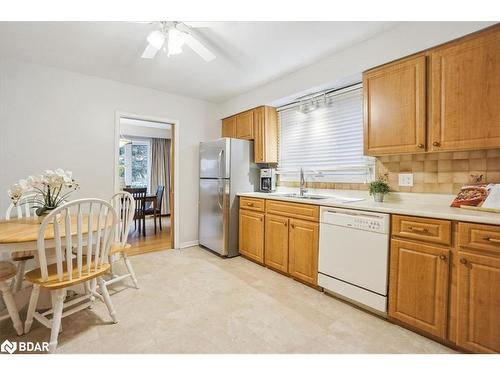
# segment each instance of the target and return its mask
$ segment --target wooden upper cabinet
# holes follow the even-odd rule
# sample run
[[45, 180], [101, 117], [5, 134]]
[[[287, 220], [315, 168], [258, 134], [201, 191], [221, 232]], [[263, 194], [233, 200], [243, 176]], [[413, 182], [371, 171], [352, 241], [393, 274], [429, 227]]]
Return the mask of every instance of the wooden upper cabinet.
[[491, 29], [464, 38], [430, 50], [430, 101], [429, 146], [431, 151], [496, 148], [500, 146], [500, 27], [496, 26]]
[[254, 115], [252, 110], [236, 115], [236, 138], [242, 139], [246, 139], [250, 140], [254, 139]]
[[289, 245], [288, 240], [288, 234], [289, 230], [288, 226], [289, 218], [267, 214], [265, 218], [265, 264], [269, 267], [285, 273], [288, 273], [288, 249]]
[[317, 285], [318, 261], [319, 231], [319, 225], [318, 223], [295, 219], [290, 219], [289, 224], [289, 274], [295, 278], [303, 281], [312, 285]]
[[411, 153], [421, 152], [425, 151], [426, 104], [426, 58], [424, 54], [392, 63], [363, 73], [364, 107], [364, 150], [366, 155], [373, 155]]
[[257, 212], [243, 209], [240, 209], [239, 214], [239, 249], [240, 253], [257, 262], [262, 263], [264, 262], [264, 213]]
[[459, 252], [458, 277], [458, 321], [457, 344], [461, 347], [476, 353], [500, 353], [500, 258], [491, 256], [480, 256]]
[[254, 155], [255, 163], [278, 163], [278, 131], [277, 112], [275, 108], [264, 106], [254, 109]]
[[233, 116], [232, 117], [226, 118], [222, 120], [222, 137], [235, 138], [236, 136], [236, 118], [237, 117]]
[[389, 309], [390, 316], [433, 335], [445, 339], [447, 330], [447, 316], [449, 283], [448, 282], [450, 267], [448, 249], [392, 239], [391, 243], [390, 266]]

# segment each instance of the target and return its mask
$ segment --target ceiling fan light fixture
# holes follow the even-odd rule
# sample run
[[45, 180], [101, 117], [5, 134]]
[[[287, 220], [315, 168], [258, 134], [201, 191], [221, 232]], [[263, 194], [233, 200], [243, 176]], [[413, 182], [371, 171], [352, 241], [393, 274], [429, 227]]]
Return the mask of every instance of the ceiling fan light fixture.
[[158, 50], [160, 50], [162, 47], [165, 41], [165, 36], [163, 32], [157, 30], [152, 32], [148, 35], [147, 39], [148, 43]]
[[182, 52], [182, 48], [185, 43], [185, 38], [183, 33], [174, 28], [173, 28], [168, 31], [168, 55], [173, 55], [178, 54]]

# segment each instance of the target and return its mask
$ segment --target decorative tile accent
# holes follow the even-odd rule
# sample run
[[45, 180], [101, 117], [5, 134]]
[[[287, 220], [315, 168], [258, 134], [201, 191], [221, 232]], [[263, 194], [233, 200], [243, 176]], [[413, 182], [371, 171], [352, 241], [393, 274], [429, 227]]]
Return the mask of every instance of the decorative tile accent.
[[[474, 182], [470, 175], [482, 175], [482, 181], [489, 183], [500, 183], [500, 148], [490, 150], [478, 150], [458, 152], [426, 153], [411, 155], [400, 155], [382, 156], [377, 159], [376, 170], [378, 176], [387, 175], [389, 185], [393, 191], [438, 193], [447, 194], [456, 194], [464, 184]], [[368, 190], [367, 184], [353, 184], [331, 183], [310, 182], [306, 185], [312, 188], [335, 189]], [[400, 172], [414, 173], [414, 187], [398, 187], [398, 176]], [[296, 187], [300, 185], [296, 182], [277, 182], [281, 186]]]

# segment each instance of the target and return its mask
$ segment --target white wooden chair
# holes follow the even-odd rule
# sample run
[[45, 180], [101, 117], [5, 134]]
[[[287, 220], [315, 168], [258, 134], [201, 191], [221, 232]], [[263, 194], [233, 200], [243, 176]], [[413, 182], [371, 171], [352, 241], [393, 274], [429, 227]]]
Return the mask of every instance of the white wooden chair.
[[[111, 204], [103, 200], [97, 199], [83, 199], [70, 202], [54, 210], [43, 221], [40, 228], [37, 245], [40, 267], [27, 273], [25, 279], [33, 284], [33, 288], [29, 304], [25, 326], [25, 333], [29, 333], [34, 318], [51, 330], [49, 348], [52, 353], [56, 350], [62, 318], [92, 306], [96, 297], [104, 300], [113, 322], [117, 322], [115, 312], [106, 285], [102, 276], [111, 270], [108, 261], [109, 250], [114, 238], [114, 232], [117, 221], [117, 215]], [[35, 311], [37, 304], [40, 288], [46, 288], [51, 292], [52, 302], [52, 309], [41, 313]], [[81, 296], [64, 303], [66, 288], [83, 283], [85, 293]], [[47, 265], [46, 251], [47, 247], [54, 247], [56, 263]], [[54, 232], [54, 240], [45, 240], [46, 230]], [[97, 280], [102, 296], [96, 293], [93, 285]], [[76, 256], [72, 257], [72, 249], [76, 248]], [[52, 319], [47, 318], [52, 314]], [[64, 261], [65, 258], [72, 261]]]
[[[16, 251], [12, 253], [12, 259], [17, 265], [17, 270], [15, 278], [13, 278], [11, 287], [14, 293], [19, 291], [21, 289], [24, 278], [27, 260], [34, 259], [35, 253], [30, 251]], [[20, 218], [27, 217], [36, 217], [33, 206], [33, 200], [36, 194], [30, 194], [23, 197], [19, 203], [15, 206], [12, 202], [8, 207], [5, 215], [6, 219], [11, 219], [14, 217]]]
[[114, 257], [119, 257], [123, 260], [128, 273], [122, 275], [118, 275], [113, 272], [113, 265], [112, 268], [112, 277], [104, 283], [108, 285], [130, 277], [135, 287], [138, 288], [138, 283], [133, 268], [127, 255], [127, 251], [131, 246], [127, 242], [131, 224], [134, 218], [135, 210], [135, 200], [131, 193], [123, 191], [115, 194], [111, 199], [111, 203], [118, 215], [118, 221], [115, 232], [115, 241], [111, 247], [109, 257], [110, 257], [109, 261], [112, 266]]
[[10, 280], [16, 277], [16, 267], [12, 264], [8, 262], [0, 262], [0, 295], [3, 299], [7, 308], [7, 314], [0, 316], [0, 321], [10, 318], [16, 331], [18, 335], [23, 335], [23, 330], [22, 323], [20, 319], [16, 304], [13, 297], [10, 285]]

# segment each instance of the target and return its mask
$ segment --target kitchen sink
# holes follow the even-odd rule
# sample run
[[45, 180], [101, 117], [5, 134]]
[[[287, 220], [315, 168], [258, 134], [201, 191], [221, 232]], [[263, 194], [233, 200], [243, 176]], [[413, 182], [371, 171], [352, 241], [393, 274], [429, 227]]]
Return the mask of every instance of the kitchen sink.
[[286, 193], [284, 194], [274, 194], [275, 196], [291, 198], [306, 199], [315, 200], [319, 200], [331, 198], [332, 197], [320, 195], [316, 195], [306, 194], [302, 196], [300, 194], [294, 193]]

